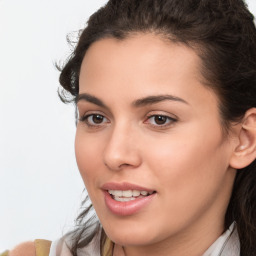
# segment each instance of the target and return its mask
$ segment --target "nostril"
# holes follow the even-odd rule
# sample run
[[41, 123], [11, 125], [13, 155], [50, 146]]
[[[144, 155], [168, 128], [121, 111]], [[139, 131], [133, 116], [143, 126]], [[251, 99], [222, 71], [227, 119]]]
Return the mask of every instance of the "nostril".
[[123, 168], [127, 168], [128, 167], [133, 165], [131, 165], [126, 163], [120, 164], [116, 164], [113, 162], [110, 163], [104, 162], [104, 164], [108, 169], [113, 170], [118, 170], [116, 171], [123, 169]]
[[123, 163], [125, 164], [121, 164], [119, 167], [119, 168], [131, 166], [129, 164]]
[[103, 161], [106, 167], [110, 170], [114, 170], [118, 171], [123, 169], [130, 168], [138, 167], [141, 163], [141, 159], [139, 151], [134, 148], [134, 146], [131, 146], [127, 144], [120, 147], [120, 143], [117, 143], [113, 140], [111, 144], [110, 142], [105, 149], [103, 153]]

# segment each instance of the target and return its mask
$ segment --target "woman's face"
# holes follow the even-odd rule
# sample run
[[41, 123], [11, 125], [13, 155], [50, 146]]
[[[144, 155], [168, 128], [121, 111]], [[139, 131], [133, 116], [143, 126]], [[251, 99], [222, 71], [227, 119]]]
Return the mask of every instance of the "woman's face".
[[80, 119], [78, 123], [75, 146], [78, 167], [98, 216], [108, 236], [117, 243], [127, 246], [143, 246], [160, 243], [166, 241], [170, 244], [177, 239], [189, 240], [189, 236], [197, 239], [198, 233], [203, 241], [205, 236], [212, 239], [223, 231], [224, 216], [230, 196], [235, 175], [235, 171], [228, 166], [233, 148], [232, 140], [224, 135], [221, 127], [216, 94], [202, 84], [203, 79], [200, 73], [200, 59], [193, 50], [183, 45], [165, 41], [156, 36], [148, 34], [134, 36], [124, 40], [104, 39], [93, 44], [86, 53], [81, 67], [78, 106]]

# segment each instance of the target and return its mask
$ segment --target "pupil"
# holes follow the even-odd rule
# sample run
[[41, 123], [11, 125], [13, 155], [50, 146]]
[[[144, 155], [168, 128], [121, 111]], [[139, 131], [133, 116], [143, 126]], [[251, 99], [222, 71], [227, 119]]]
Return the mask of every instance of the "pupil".
[[163, 123], [164, 125], [167, 119], [167, 117], [163, 116], [156, 116], [155, 119], [156, 124], [162, 125]]
[[99, 115], [94, 115], [93, 118], [93, 122], [98, 124], [102, 123], [103, 119], [103, 116]]

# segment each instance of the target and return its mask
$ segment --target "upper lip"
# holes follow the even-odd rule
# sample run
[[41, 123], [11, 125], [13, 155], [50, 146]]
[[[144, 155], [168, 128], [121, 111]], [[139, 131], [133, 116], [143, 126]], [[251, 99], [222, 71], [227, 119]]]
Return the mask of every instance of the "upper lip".
[[135, 190], [142, 191], [153, 192], [156, 190], [149, 188], [144, 187], [134, 184], [133, 184], [126, 182], [121, 183], [111, 182], [107, 182], [109, 183], [105, 183], [101, 188], [104, 190], [123, 190], [121, 191], [130, 190]]

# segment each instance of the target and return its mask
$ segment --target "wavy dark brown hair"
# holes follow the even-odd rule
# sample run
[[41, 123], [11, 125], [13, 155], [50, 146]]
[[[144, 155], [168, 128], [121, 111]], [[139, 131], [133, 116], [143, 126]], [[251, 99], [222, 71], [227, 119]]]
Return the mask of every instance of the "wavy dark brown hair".
[[[104, 38], [114, 38], [120, 40], [124, 40], [135, 33], [153, 33], [173, 42], [181, 43], [193, 48], [202, 60], [201, 72], [206, 81], [205, 85], [215, 91], [219, 98], [219, 109], [223, 128], [228, 131], [232, 122], [239, 122], [249, 108], [256, 107], [256, 32], [253, 15], [249, 11], [244, 1], [240, 0], [111, 0], [91, 16], [84, 30], [80, 32], [78, 42], [68, 60], [61, 68], [60, 80], [61, 88], [59, 94], [64, 102], [75, 102], [79, 92], [79, 76], [82, 60], [91, 44]], [[225, 218], [225, 228], [227, 229], [232, 222], [236, 221], [241, 244], [241, 256], [256, 256], [256, 160], [247, 167], [237, 171], [234, 187]], [[71, 234], [73, 241], [71, 248], [73, 256], [77, 255], [77, 250], [88, 245], [97, 234], [101, 231], [101, 249], [107, 236], [97, 220], [87, 219], [88, 214], [92, 209], [91, 205], [86, 207], [78, 218], [78, 226]]]

